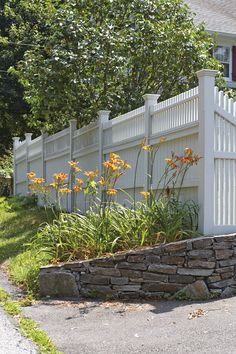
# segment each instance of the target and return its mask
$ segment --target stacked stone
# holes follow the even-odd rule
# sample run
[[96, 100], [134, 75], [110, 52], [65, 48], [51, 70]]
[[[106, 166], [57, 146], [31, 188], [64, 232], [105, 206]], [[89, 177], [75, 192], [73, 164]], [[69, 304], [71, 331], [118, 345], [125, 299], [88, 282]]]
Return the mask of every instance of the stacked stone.
[[[107, 257], [85, 261], [67, 263], [56, 267], [42, 267], [40, 275], [40, 286], [42, 295], [53, 295], [53, 292], [63, 296], [63, 285], [60, 285], [60, 291], [56, 290], [60, 276], [64, 278], [64, 290], [72, 296], [78, 294], [89, 296], [97, 296], [121, 298], [169, 298], [187, 287], [192, 291], [199, 290], [204, 292], [204, 297], [227, 295], [233, 293], [236, 282], [236, 235], [227, 235], [225, 236], [205, 237], [172, 243], [128, 252]], [[71, 291], [66, 284], [66, 276], [73, 284]], [[50, 283], [50, 276], [55, 290], [47, 288], [46, 284]], [[57, 281], [53, 280], [53, 274], [57, 276]], [[192, 290], [188, 284], [192, 284]]]

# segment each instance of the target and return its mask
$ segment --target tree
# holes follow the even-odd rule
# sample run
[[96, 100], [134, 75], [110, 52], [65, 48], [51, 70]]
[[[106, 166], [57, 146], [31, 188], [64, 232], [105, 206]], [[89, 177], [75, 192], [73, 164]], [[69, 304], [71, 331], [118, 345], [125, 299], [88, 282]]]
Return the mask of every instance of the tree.
[[23, 56], [23, 47], [16, 47], [10, 44], [6, 46], [6, 39], [12, 24], [7, 17], [4, 11], [6, 1], [1, 1], [0, 24], [0, 34], [2, 40], [0, 46], [1, 57], [0, 68], [0, 118], [0, 156], [5, 150], [5, 148], [9, 148], [11, 141], [11, 134], [20, 135], [22, 134], [26, 124], [23, 117], [25, 113], [29, 112], [28, 106], [23, 99], [23, 87], [18, 82], [16, 77], [10, 75], [7, 71], [11, 65], [15, 65]]
[[99, 109], [110, 109], [113, 117], [144, 104], [141, 96], [145, 93], [154, 93], [161, 92], [161, 99], [165, 99], [188, 89], [197, 84], [195, 72], [199, 69], [206, 68], [220, 68], [219, 63], [210, 56], [210, 51], [214, 45], [213, 39], [204, 31], [203, 25], [195, 26], [189, 8], [180, 0], [71, 0], [64, 2], [49, 19], [46, 38], [41, 33], [37, 34], [37, 46], [30, 48], [25, 52], [24, 59], [17, 67], [15, 71], [25, 91], [25, 99], [31, 107], [31, 113], [29, 120], [31, 127], [45, 127], [49, 130], [54, 131], [62, 128], [72, 118], [77, 118], [81, 126], [95, 118]]
[[11, 67], [17, 66], [23, 58], [26, 51], [37, 43], [37, 39], [40, 35], [46, 37], [47, 28], [46, 23], [52, 14], [59, 5], [58, 1], [48, 0], [36, 0], [32, 1], [20, 0], [2, 0], [0, 7], [0, 51], [1, 55], [0, 70], [0, 152], [1, 156], [5, 149], [11, 146], [12, 136], [22, 136], [28, 130], [27, 117], [30, 112], [29, 106], [24, 98], [24, 90], [22, 85], [18, 82], [18, 78], [14, 75], [11, 75], [9, 71]]

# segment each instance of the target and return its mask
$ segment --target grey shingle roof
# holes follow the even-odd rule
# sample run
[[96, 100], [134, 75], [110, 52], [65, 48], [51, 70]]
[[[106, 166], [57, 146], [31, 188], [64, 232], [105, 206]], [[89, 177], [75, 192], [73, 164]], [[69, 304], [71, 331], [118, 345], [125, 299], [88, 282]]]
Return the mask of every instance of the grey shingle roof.
[[201, 22], [205, 22], [206, 28], [207, 30], [219, 32], [223, 32], [231, 34], [236, 34], [236, 0], [184, 0], [190, 7], [193, 12], [196, 13], [196, 21], [197, 23]]

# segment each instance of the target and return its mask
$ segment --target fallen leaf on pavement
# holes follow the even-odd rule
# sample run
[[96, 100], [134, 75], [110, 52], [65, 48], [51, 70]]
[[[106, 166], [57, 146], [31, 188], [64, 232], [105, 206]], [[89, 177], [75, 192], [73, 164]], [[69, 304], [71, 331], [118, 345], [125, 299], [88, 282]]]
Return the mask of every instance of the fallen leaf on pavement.
[[206, 315], [208, 311], [206, 311], [202, 309], [198, 309], [196, 310], [195, 310], [192, 312], [188, 314], [188, 319], [192, 319], [204, 316]]

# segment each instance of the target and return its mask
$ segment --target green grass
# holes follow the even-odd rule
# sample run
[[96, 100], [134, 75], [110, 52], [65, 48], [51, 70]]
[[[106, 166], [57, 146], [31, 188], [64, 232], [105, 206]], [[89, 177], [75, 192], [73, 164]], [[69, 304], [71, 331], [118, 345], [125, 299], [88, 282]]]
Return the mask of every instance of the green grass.
[[19, 327], [22, 334], [23, 335], [33, 341], [38, 347], [39, 353], [44, 354], [63, 354], [58, 351], [52, 341], [49, 337], [46, 332], [38, 328], [37, 322], [30, 318], [24, 316], [21, 306], [21, 302], [15, 300], [4, 290], [0, 288], [0, 304], [9, 315], [14, 316], [17, 322]]
[[[39, 255], [26, 248], [27, 245], [35, 235], [40, 224], [46, 221], [45, 211], [37, 208], [33, 200], [29, 198], [11, 198], [13, 199], [0, 198], [0, 265], [6, 265], [9, 272], [10, 276], [15, 283], [27, 289], [29, 293], [37, 294], [38, 286], [37, 282], [38, 272], [41, 265], [47, 263], [47, 259], [43, 253]], [[38, 324], [33, 319], [25, 317], [22, 310], [22, 306], [29, 305], [31, 301], [30, 295], [20, 300], [15, 300], [4, 290], [0, 288], [0, 304], [9, 315], [14, 316], [23, 335], [33, 341], [38, 347], [40, 354], [60, 354], [46, 332], [38, 328]]]
[[36, 207], [33, 198], [21, 198], [17, 197], [8, 199], [4, 198], [0, 198], [0, 266], [4, 264], [7, 266], [11, 279], [17, 284], [24, 287], [30, 292], [37, 293], [38, 288], [37, 279], [38, 271], [41, 265], [48, 263], [48, 259], [43, 253], [37, 254], [30, 250], [26, 247], [36, 233], [40, 224], [46, 221], [46, 215], [44, 210]]

